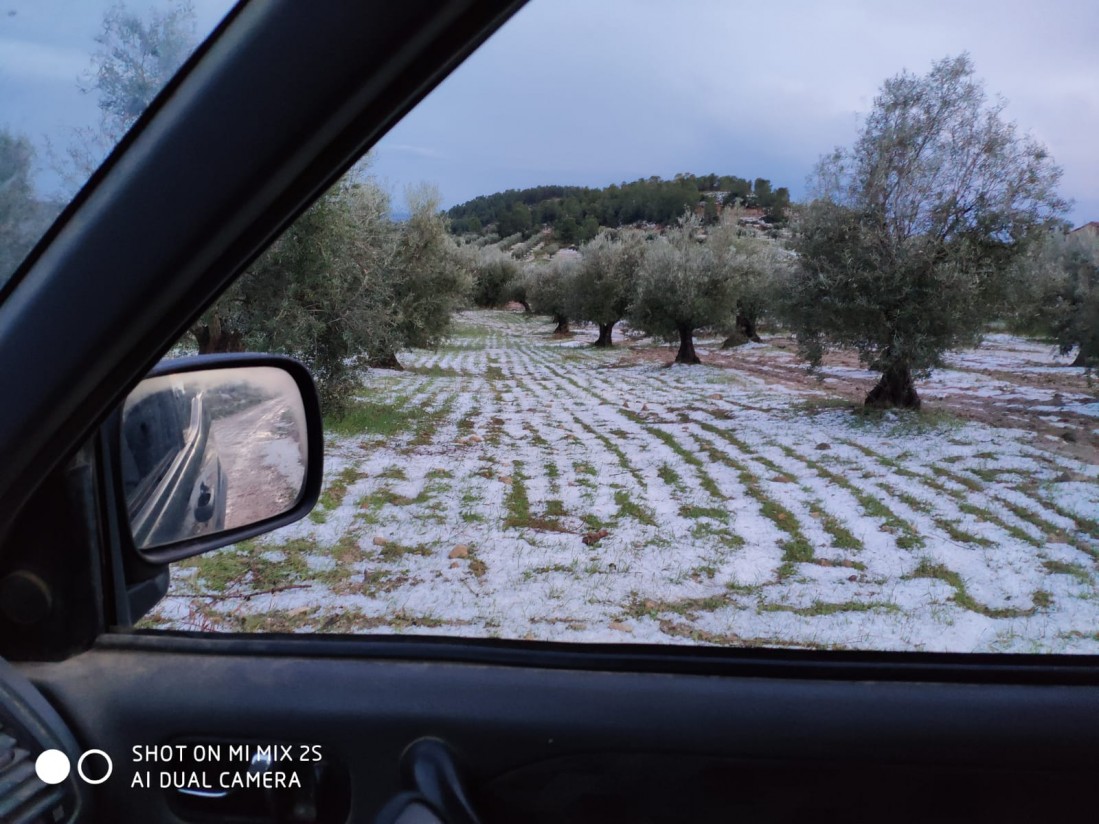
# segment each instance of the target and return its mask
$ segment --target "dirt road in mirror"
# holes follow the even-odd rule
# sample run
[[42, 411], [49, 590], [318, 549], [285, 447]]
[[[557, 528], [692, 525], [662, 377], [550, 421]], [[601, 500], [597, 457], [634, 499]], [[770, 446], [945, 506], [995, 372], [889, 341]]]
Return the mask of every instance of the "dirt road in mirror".
[[302, 486], [305, 470], [300, 438], [291, 410], [286, 399], [281, 397], [266, 400], [213, 422], [212, 430], [228, 482], [226, 528], [231, 528], [269, 518], [286, 510], [294, 503]]

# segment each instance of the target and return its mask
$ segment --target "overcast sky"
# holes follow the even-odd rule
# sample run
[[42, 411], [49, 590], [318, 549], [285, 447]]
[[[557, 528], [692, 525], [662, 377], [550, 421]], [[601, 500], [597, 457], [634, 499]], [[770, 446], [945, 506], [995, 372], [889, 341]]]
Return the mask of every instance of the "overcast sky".
[[[1062, 193], [1076, 202], [1070, 217], [1075, 224], [1099, 219], [1099, 4], [1093, 0], [907, 2], [679, 0], [534, 0], [396, 127], [374, 150], [373, 172], [399, 197], [406, 184], [437, 183], [446, 206], [494, 191], [548, 183], [597, 186], [654, 175], [669, 177], [678, 172], [733, 174], [789, 186], [796, 200], [803, 192], [806, 176], [822, 152], [852, 142], [882, 80], [906, 68], [924, 74], [934, 60], [968, 50], [988, 91], [1008, 99], [1007, 116], [1044, 143], [1064, 170]], [[42, 139], [62, 140], [70, 127], [95, 120], [94, 101], [78, 92], [75, 78], [87, 68], [103, 6], [86, 0], [0, 0], [0, 124]], [[217, 0], [196, 0], [200, 33], [211, 29], [227, 4]], [[143, 9], [158, 4], [144, 0], [129, 5]]]

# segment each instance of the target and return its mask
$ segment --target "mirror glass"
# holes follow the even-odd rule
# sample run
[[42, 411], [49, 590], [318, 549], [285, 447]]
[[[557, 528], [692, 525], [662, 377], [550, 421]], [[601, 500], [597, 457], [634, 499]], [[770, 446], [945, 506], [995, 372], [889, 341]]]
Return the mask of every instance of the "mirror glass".
[[123, 410], [119, 462], [134, 545], [140, 549], [157, 547], [253, 524], [288, 511], [297, 503], [305, 483], [307, 454], [306, 419], [300, 391], [291, 375], [277, 367], [253, 366], [210, 369], [145, 379], [128, 397]]

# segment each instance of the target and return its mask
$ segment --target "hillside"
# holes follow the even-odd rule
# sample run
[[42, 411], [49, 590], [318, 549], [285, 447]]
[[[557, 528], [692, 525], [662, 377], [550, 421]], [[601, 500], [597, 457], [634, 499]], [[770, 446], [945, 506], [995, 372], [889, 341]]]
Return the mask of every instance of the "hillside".
[[680, 174], [670, 181], [655, 177], [598, 188], [547, 185], [480, 196], [450, 209], [451, 229], [455, 234], [483, 233], [493, 231], [501, 238], [520, 233], [524, 238], [545, 228], [551, 228], [560, 244], [581, 243], [594, 237], [600, 227], [614, 227], [638, 223], [666, 224], [675, 220], [688, 210], [699, 210], [707, 217], [716, 218], [723, 206], [737, 204], [761, 209], [767, 222], [782, 223], [790, 200], [787, 187], [773, 188], [770, 180], [758, 177], [754, 181], [734, 176]]

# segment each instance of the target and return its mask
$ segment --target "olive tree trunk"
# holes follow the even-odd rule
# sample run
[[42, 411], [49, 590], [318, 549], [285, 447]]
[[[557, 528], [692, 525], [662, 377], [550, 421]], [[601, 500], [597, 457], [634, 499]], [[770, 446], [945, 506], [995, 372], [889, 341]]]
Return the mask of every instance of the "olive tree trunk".
[[367, 361], [369, 367], [374, 368], [387, 369], [403, 371], [403, 367], [398, 360], [395, 353], [389, 352], [369, 357]]
[[1099, 352], [1093, 348], [1081, 343], [1078, 353], [1071, 365], [1075, 367], [1087, 367], [1096, 363], [1099, 359]]
[[241, 332], [229, 329], [222, 323], [218, 315], [215, 312], [208, 323], [198, 323], [193, 326], [190, 331], [196, 342], [200, 355], [244, 351], [243, 337]]
[[742, 313], [738, 313], [735, 322], [735, 331], [730, 336], [726, 338], [722, 345], [723, 349], [733, 348], [744, 344], [750, 341], [755, 342], [762, 342], [758, 334], [754, 320]]
[[604, 347], [608, 348], [613, 346], [612, 337], [612, 331], [615, 324], [610, 322], [609, 324], [599, 324], [599, 335], [593, 346]]
[[569, 325], [569, 320], [567, 316], [558, 314], [554, 314], [554, 319], [557, 324], [553, 333], [555, 335], [569, 335], [571, 332]]
[[678, 330], [680, 339], [680, 345], [674, 362], [684, 364], [700, 364], [701, 362], [695, 351], [693, 339], [693, 328], [681, 326]]
[[889, 408], [896, 407], [919, 410], [921, 406], [921, 401], [915, 389], [908, 363], [894, 363], [884, 371], [879, 381], [866, 397], [865, 406], [879, 408]]

